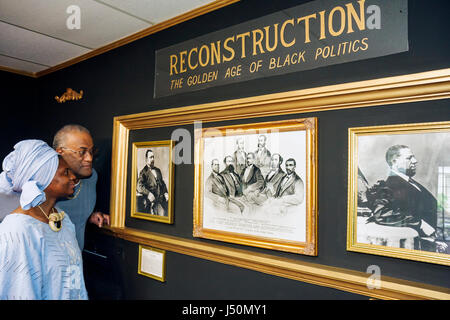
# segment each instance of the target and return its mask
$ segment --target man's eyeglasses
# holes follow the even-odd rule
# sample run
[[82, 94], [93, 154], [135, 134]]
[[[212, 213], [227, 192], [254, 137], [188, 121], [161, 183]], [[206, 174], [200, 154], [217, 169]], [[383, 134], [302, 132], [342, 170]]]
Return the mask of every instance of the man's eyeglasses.
[[81, 150], [74, 150], [66, 147], [62, 147], [60, 148], [65, 149], [77, 154], [80, 158], [84, 158], [88, 152], [90, 154], [93, 159], [98, 153], [98, 148], [87, 149], [87, 148], [80, 147]]

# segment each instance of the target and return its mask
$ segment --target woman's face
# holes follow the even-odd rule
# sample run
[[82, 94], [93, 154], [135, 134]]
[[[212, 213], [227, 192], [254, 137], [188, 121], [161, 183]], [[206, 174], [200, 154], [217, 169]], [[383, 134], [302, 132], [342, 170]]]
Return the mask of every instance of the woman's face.
[[74, 192], [75, 184], [76, 177], [72, 171], [69, 167], [66, 161], [61, 157], [59, 157], [59, 163], [58, 168], [52, 181], [49, 186], [45, 189], [45, 193], [49, 196], [59, 198], [71, 196]]

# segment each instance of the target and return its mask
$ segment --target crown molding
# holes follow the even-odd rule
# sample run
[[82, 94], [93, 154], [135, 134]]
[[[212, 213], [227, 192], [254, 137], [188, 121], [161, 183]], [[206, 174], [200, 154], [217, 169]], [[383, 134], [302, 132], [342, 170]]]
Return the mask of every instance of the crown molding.
[[4, 71], [6, 72], [18, 74], [24, 76], [30, 77], [33, 78], [37, 78], [36, 73], [32, 72], [29, 72], [12, 68], [3, 66], [0, 66], [0, 71]]

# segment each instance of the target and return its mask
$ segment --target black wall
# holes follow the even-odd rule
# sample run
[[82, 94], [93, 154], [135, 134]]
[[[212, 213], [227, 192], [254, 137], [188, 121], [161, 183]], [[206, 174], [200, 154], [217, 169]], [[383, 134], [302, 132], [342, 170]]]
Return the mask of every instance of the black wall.
[[38, 107], [37, 98], [37, 80], [12, 73], [0, 72], [1, 93], [1, 107], [4, 123], [0, 128], [0, 132], [2, 139], [0, 150], [0, 156], [2, 160], [12, 149], [15, 143], [23, 139], [33, 138], [35, 134], [40, 131], [44, 131], [47, 123], [43, 124], [33, 120], [35, 112]]
[[[32, 137], [51, 141], [54, 132], [66, 123], [79, 123], [89, 128], [102, 153], [94, 165], [99, 173], [98, 194], [98, 208], [108, 213], [110, 185], [112, 126], [114, 116], [150, 111], [315, 87], [448, 68], [450, 45], [447, 34], [450, 26], [448, 15], [450, 5], [443, 1], [409, 1], [409, 51], [399, 54], [233, 84], [157, 99], [153, 99], [155, 50], [303, 3], [308, 1], [270, 1], [244, 0], [237, 3], [173, 27], [64, 69], [36, 79], [31, 79], [4, 72], [0, 73], [6, 102], [3, 106], [8, 119], [1, 129], [4, 137], [0, 152], [3, 158], [20, 139]], [[226, 244], [228, 246], [252, 250], [295, 259], [365, 272], [367, 267], [374, 264], [380, 266], [382, 275], [449, 287], [448, 267], [432, 264], [350, 252], [346, 251], [347, 209], [347, 131], [348, 127], [450, 120], [449, 100], [432, 101], [367, 108], [294, 115], [250, 120], [256, 122], [275, 119], [318, 117], [319, 135], [319, 188], [318, 257], [310, 257]], [[321, 287], [169, 252], [167, 258], [167, 283], [160, 283], [137, 274], [137, 244], [105, 236], [90, 227], [87, 234], [86, 248], [100, 253], [108, 258], [87, 257], [86, 267], [91, 298], [168, 299], [360, 299], [365, 297], [332, 289]], [[176, 182], [191, 192], [176, 190], [175, 225], [166, 225], [128, 218], [126, 225], [192, 239], [193, 165], [176, 168]], [[63, 93], [67, 87], [84, 91], [83, 100], [59, 104], [53, 98]], [[152, 136], [167, 135], [170, 130], [162, 128], [148, 131]], [[220, 124], [234, 124], [240, 121], [220, 122]]]

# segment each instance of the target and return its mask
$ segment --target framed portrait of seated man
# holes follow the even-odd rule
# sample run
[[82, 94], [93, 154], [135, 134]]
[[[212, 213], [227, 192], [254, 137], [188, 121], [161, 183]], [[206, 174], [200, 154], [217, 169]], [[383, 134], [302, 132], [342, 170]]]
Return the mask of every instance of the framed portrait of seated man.
[[174, 165], [172, 159], [173, 141], [168, 140], [166, 141], [136, 142], [132, 144], [132, 160], [131, 217], [171, 224], [173, 221], [173, 179]]
[[270, 122], [245, 124], [197, 129], [195, 133], [195, 161], [194, 236], [239, 244], [308, 255], [317, 255], [316, 236], [317, 205], [316, 201], [317, 177], [317, 118], [307, 118]]
[[450, 264], [450, 122], [436, 122], [352, 128], [349, 129], [349, 165], [347, 250], [394, 257], [446, 265]]

